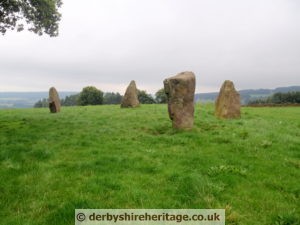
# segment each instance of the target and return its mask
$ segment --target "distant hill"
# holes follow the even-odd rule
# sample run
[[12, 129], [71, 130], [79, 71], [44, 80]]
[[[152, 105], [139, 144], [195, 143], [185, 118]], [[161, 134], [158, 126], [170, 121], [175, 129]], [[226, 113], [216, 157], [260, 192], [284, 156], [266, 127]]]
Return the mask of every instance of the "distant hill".
[[[241, 90], [239, 91], [241, 98], [241, 99], [242, 104], [246, 104], [250, 101], [248, 100], [253, 100], [264, 97], [267, 97], [275, 93], [281, 92], [284, 93], [295, 91], [300, 91], [300, 86], [291, 86], [287, 87], [280, 87], [273, 89], [251, 89]], [[211, 93], [199, 93], [195, 95], [195, 101], [198, 102], [210, 102], [215, 101], [218, 95], [218, 92], [213, 92]]]
[[[0, 92], [0, 108], [31, 108], [38, 101], [44, 98], [48, 98], [48, 92]], [[253, 89], [241, 90], [239, 91], [241, 98], [242, 104], [246, 104], [249, 100], [253, 100], [259, 98], [266, 97], [278, 92], [282, 92], [284, 93], [294, 91], [300, 91], [300, 86], [291, 86], [289, 87], [280, 87], [273, 89]], [[195, 102], [211, 102], [215, 100], [219, 92], [213, 92], [211, 93], [201, 93], [195, 94]], [[70, 95], [76, 94], [79, 92], [71, 92], [65, 91], [67, 92], [59, 92], [60, 98], [64, 98]]]
[[[38, 101], [44, 98], [48, 98], [48, 92], [0, 92], [0, 108], [31, 108]], [[60, 98], [64, 98], [69, 95], [76, 94], [76, 92], [59, 92], [59, 94]]]

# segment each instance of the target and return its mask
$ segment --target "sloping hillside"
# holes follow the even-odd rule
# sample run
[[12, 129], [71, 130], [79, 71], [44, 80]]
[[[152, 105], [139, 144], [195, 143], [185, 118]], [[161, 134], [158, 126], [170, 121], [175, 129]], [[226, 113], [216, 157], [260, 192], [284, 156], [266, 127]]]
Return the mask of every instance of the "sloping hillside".
[[[48, 92], [0, 92], [0, 108], [32, 108], [35, 103], [40, 100], [44, 98], [48, 98]], [[65, 98], [65, 97], [76, 93], [74, 92], [59, 92], [60, 98]]]
[[[242, 104], [246, 104], [250, 100], [254, 100], [258, 98], [265, 97], [269, 96], [275, 93], [281, 92], [283, 93], [295, 91], [300, 91], [300, 86], [292, 86], [288, 87], [280, 87], [273, 89], [251, 89], [241, 90], [239, 91], [241, 98]], [[195, 95], [195, 101], [198, 102], [208, 102], [215, 101], [216, 97], [218, 96], [218, 92], [214, 92], [210, 93], [199, 93]]]

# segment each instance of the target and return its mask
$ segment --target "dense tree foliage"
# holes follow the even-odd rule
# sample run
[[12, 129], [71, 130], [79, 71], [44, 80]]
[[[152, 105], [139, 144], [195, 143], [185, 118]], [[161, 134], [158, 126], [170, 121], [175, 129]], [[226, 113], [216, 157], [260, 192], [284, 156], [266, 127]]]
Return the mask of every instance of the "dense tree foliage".
[[34, 108], [38, 108], [47, 107], [49, 106], [49, 103], [47, 98], [44, 98], [40, 100], [34, 104]]
[[300, 92], [294, 92], [282, 93], [278, 92], [267, 98], [264, 98], [253, 100], [248, 103], [249, 105], [260, 104], [300, 104]]
[[[119, 93], [109, 92], [104, 93], [96, 88], [97, 87], [89, 86], [84, 88], [79, 94], [67, 96], [61, 100], [61, 105], [64, 106], [90, 105], [113, 104], [120, 104], [123, 96]], [[155, 100], [152, 95], [143, 90], [138, 90], [138, 99], [141, 104], [145, 104], [166, 103], [167, 99], [165, 93], [163, 88], [157, 91], [155, 95]], [[49, 107], [48, 99], [44, 98], [35, 103], [34, 106], [35, 108], [44, 107]]]
[[45, 33], [51, 36], [57, 36], [58, 34], [59, 20], [60, 22], [61, 15], [58, 11], [58, 9], [62, 4], [62, 0], [0, 0], [0, 33], [5, 34], [7, 30], [13, 30], [17, 27], [17, 31], [22, 31], [24, 28], [24, 22], [26, 22], [28, 26], [28, 30], [41, 35]]
[[121, 97], [120, 93], [116, 92], [118, 93], [110, 92], [108, 92], [104, 94], [104, 98], [103, 103], [106, 104], [120, 104], [122, 99], [122, 95]]
[[167, 95], [165, 93], [164, 88], [162, 88], [158, 90], [155, 94], [155, 99], [157, 103], [167, 103]]
[[103, 104], [103, 93], [102, 91], [97, 89], [98, 88], [91, 86], [87, 86], [89, 87], [82, 88], [84, 89], [80, 92], [78, 100], [78, 105], [83, 105], [81, 106], [88, 105], [99, 105]]
[[145, 91], [143, 90], [138, 90], [138, 99], [141, 104], [152, 104], [156, 103], [153, 97]]
[[[89, 99], [89, 101], [92, 99], [96, 99], [98, 98], [94, 96], [99, 96], [99, 90], [95, 92], [94, 87], [92, 91], [89, 87], [88, 90], [86, 88], [83, 95], [81, 91], [81, 93], [68, 96], [64, 97], [66, 98], [61, 99], [61, 105], [64, 106], [77, 106], [82, 104], [82, 98], [86, 98], [85, 97]], [[100, 91], [100, 95], [102, 95], [103, 103], [104, 104], [120, 104], [122, 99], [122, 94], [121, 96], [118, 92], [116, 93], [112, 92], [108, 92], [104, 94]], [[48, 107], [49, 103], [47, 98], [43, 98], [34, 104], [34, 108]], [[99, 102], [99, 100], [97, 104], [101, 104]], [[91, 105], [93, 104], [89, 104], [87, 105]], [[86, 96], [89, 95], [89, 97]], [[89, 94], [86, 93], [88, 92]], [[81, 95], [81, 100], [80, 98]]]
[[67, 96], [63, 99], [61, 99], [61, 105], [64, 106], [74, 106], [78, 105], [79, 98], [79, 94], [75, 94], [73, 95]]

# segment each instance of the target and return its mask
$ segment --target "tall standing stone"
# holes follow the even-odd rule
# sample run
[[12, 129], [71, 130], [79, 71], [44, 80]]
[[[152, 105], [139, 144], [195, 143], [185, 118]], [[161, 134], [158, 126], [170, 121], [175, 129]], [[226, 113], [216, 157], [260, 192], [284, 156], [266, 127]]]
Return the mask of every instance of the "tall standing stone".
[[236, 118], [240, 118], [241, 115], [240, 110], [241, 105], [240, 102], [240, 96], [238, 92], [235, 89], [234, 85], [232, 81], [226, 80], [223, 84], [220, 90], [219, 94], [215, 103], [215, 114], [218, 118], [231, 119]]
[[131, 81], [129, 85], [126, 90], [124, 97], [122, 98], [121, 105], [122, 108], [136, 107], [139, 106], [138, 93], [135, 81]]
[[51, 113], [55, 113], [60, 112], [61, 105], [58, 93], [54, 87], [51, 87], [49, 91], [49, 108]]
[[183, 72], [171, 77], [164, 80], [164, 89], [167, 96], [168, 102], [168, 110], [169, 116], [172, 121], [173, 127], [179, 129], [189, 129], [193, 127], [194, 119], [194, 104], [195, 82], [195, 76], [193, 72]]

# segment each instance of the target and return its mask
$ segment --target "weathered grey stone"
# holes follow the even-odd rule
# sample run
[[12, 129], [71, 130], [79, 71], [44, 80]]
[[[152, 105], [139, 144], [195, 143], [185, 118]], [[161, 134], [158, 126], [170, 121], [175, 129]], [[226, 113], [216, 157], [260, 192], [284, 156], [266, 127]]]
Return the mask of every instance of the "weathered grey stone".
[[136, 107], [139, 106], [138, 93], [136, 86], [136, 85], [135, 81], [131, 81], [129, 85], [126, 90], [124, 97], [122, 98], [121, 105], [122, 108]]
[[238, 92], [235, 89], [234, 85], [232, 81], [226, 80], [223, 84], [221, 88], [218, 96], [215, 103], [215, 114], [218, 118], [231, 119], [236, 118], [240, 118], [241, 115], [240, 110], [241, 105], [240, 102], [240, 96]]
[[179, 129], [189, 129], [193, 127], [194, 119], [194, 103], [195, 81], [195, 76], [193, 72], [182, 72], [177, 75], [164, 80], [164, 89], [168, 99], [168, 108], [169, 116], [172, 121], [173, 127]]
[[60, 112], [61, 105], [59, 96], [55, 88], [53, 87], [51, 87], [49, 91], [49, 108], [51, 113], [55, 113]]

